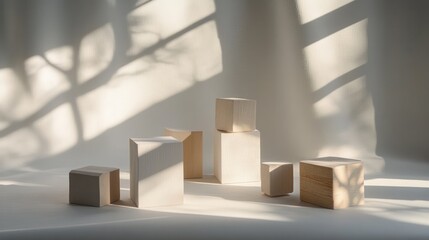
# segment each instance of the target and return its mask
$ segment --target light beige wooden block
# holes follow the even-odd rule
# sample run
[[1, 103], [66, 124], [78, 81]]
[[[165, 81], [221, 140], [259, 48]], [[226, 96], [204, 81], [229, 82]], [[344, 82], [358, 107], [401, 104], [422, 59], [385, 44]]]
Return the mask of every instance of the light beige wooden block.
[[302, 201], [314, 204], [322, 207], [334, 209], [345, 208], [351, 206], [360, 205], [364, 204], [364, 170], [362, 161], [333, 157], [326, 157], [313, 160], [305, 160], [300, 162], [300, 196]]
[[69, 202], [72, 204], [76, 204], [100, 207], [117, 201], [120, 199], [120, 191], [119, 168], [113, 168], [94, 166], [88, 166], [70, 171], [69, 176]]
[[174, 137], [183, 143], [184, 179], [196, 178], [202, 178], [203, 166], [203, 132], [201, 131], [180, 130], [176, 129], [171, 129], [167, 128], [165, 131], [165, 135]]
[[238, 98], [217, 98], [216, 101], [216, 114], [215, 119], [216, 129], [219, 130], [229, 132], [238, 132], [251, 131], [256, 130], [256, 101], [254, 100]]
[[134, 138], [130, 139], [130, 195], [131, 199], [139, 208], [146, 207], [174, 205], [183, 204], [184, 187], [183, 164], [183, 147], [181, 142], [170, 136], [162, 136], [164, 137], [144, 138]]
[[245, 182], [260, 181], [260, 132], [256, 130], [248, 132], [243, 132], [229, 133], [215, 130], [214, 153], [214, 174], [221, 183], [236, 183]]
[[261, 165], [261, 191], [265, 194], [271, 197], [280, 196], [286, 195], [293, 192], [293, 164], [284, 162], [263, 162]]

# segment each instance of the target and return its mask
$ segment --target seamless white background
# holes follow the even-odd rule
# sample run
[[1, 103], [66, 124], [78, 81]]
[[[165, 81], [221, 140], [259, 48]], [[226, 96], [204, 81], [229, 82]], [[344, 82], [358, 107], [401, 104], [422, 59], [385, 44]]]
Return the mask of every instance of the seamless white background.
[[[427, 65], [429, 32], [427, 28], [429, 3], [425, 1], [298, 0], [294, 1], [221, 0], [145, 1], [4, 1], [0, 4], [0, 235], [19, 238], [25, 236], [47, 237], [69, 232], [81, 236], [101, 233], [112, 238], [122, 230], [136, 237], [143, 231], [164, 236], [175, 233], [190, 236], [201, 236], [206, 229], [212, 237], [245, 236], [283, 236], [286, 231], [293, 236], [355, 236], [364, 235], [376, 237], [387, 233], [395, 239], [407, 236], [428, 237], [427, 222], [422, 219], [428, 212], [428, 157], [429, 87]], [[214, 105], [216, 97], [243, 97], [257, 100], [257, 127], [261, 133], [262, 161], [288, 161], [296, 163], [302, 159], [332, 155], [364, 160], [366, 173], [366, 207], [337, 211], [328, 211], [300, 203], [297, 182], [294, 193], [288, 197], [270, 199], [260, 195], [258, 183], [242, 186], [225, 186], [209, 183], [186, 182], [185, 205], [168, 209], [144, 210], [115, 206], [98, 209], [67, 205], [67, 174], [71, 169], [87, 165], [100, 165], [120, 168], [123, 205], [127, 203], [129, 170], [128, 137], [150, 137], [162, 134], [164, 127], [204, 130], [204, 174], [213, 174]]]

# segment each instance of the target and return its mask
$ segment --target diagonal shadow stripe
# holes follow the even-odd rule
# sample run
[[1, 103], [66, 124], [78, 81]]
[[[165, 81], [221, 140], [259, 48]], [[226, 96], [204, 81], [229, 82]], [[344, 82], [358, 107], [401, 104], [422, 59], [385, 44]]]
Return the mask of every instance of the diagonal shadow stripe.
[[303, 43], [304, 47], [308, 46], [336, 32], [362, 20], [367, 18], [368, 12], [367, 6], [366, 2], [362, 1], [354, 1], [339, 8], [316, 19], [302, 25], [302, 29], [304, 36]]
[[215, 14], [213, 13], [193, 23], [179, 31], [151, 46], [145, 49], [141, 52], [133, 56], [127, 57], [123, 62], [119, 62], [120, 60], [114, 58], [107, 68], [83, 84], [62, 93], [50, 100], [50, 101], [37, 111], [24, 119], [12, 123], [6, 128], [0, 131], [0, 137], [3, 137], [20, 129], [21, 127], [30, 125], [34, 122], [41, 118], [63, 104], [69, 102], [69, 99], [75, 99], [109, 82], [111, 78], [116, 72], [120, 68], [128, 64], [137, 59], [154, 53], [156, 50], [166, 46], [170, 42], [180, 37], [190, 31], [214, 19]]
[[[169, 43], [174, 40], [180, 37], [190, 31], [214, 19], [214, 13], [213, 13], [197, 21], [177, 32], [161, 40], [153, 45], [146, 48], [136, 55], [130, 56], [125, 59], [123, 63], [119, 63], [123, 59], [113, 59], [111, 65], [115, 66], [117, 67], [108, 67], [105, 71], [101, 72], [98, 76], [84, 83], [79, 87], [82, 95], [91, 91], [108, 82], [112, 76], [116, 73], [116, 70], [134, 61], [145, 56], [152, 54], [159, 49], [165, 47]], [[0, 136], [2, 134], [0, 131]]]
[[334, 79], [324, 86], [317, 90], [312, 94], [314, 94], [313, 98], [314, 102], [315, 103], [319, 101], [330, 94], [337, 89], [356, 79], [365, 75], [366, 68], [365, 70], [366, 65], [364, 64]]

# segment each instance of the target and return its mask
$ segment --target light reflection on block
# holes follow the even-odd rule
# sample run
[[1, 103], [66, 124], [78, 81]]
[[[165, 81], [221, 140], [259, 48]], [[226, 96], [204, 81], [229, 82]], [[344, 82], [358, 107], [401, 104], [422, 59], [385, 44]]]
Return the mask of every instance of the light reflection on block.
[[342, 158], [330, 157], [326, 157], [312, 160], [305, 160], [300, 162], [300, 196], [302, 201], [314, 204], [322, 207], [334, 209], [345, 208], [351, 206], [360, 205], [364, 205], [364, 170], [362, 161]]

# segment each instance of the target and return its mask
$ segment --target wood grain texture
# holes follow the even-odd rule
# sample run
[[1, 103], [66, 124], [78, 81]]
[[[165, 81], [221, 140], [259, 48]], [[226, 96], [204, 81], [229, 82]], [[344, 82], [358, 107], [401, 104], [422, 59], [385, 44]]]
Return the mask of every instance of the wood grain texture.
[[120, 199], [119, 179], [119, 168], [112, 168], [96, 166], [88, 166], [70, 171], [69, 176], [69, 203], [76, 204], [94, 206], [100, 207], [117, 201]]
[[222, 183], [236, 183], [245, 182], [260, 181], [260, 132], [257, 130], [246, 132], [229, 133], [215, 130], [214, 153], [214, 172], [217, 179]]
[[329, 157], [311, 160], [305, 160], [300, 162], [300, 197], [302, 201], [314, 204], [323, 207], [333, 209], [337, 209], [364, 204], [364, 171], [362, 161], [342, 158]]
[[183, 149], [184, 171], [184, 179], [198, 178], [202, 178], [203, 172], [203, 131], [182, 130], [166, 128], [164, 132], [165, 136], [171, 136], [177, 139], [183, 143]]
[[184, 189], [183, 150], [183, 144], [175, 138], [168, 136], [163, 137], [147, 138], [130, 138], [130, 196], [132, 200], [139, 208], [159, 206], [177, 205], [183, 203]]
[[273, 197], [286, 195], [293, 192], [293, 164], [284, 162], [263, 162], [261, 165], [261, 191], [268, 196]]
[[216, 129], [221, 131], [230, 132], [240, 132], [251, 131], [256, 130], [256, 100], [237, 98], [217, 98], [216, 101], [216, 114], [215, 119]]

